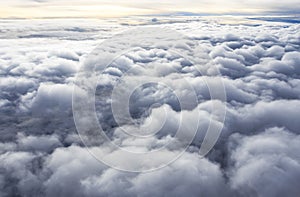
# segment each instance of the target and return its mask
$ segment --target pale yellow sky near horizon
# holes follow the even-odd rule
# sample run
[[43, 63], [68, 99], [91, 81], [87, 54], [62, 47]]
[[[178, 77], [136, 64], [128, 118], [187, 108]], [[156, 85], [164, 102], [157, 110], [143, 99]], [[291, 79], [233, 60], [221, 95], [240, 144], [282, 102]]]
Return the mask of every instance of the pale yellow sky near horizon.
[[102, 18], [109, 17], [118, 17], [122, 16], [156, 14], [164, 13], [181, 12], [206, 13], [209, 14], [227, 14], [231, 13], [258, 14], [267, 12], [280, 13], [293, 13], [298, 10], [300, 10], [300, 6], [299, 0], [287, 0], [280, 2], [277, 0], [264, 0], [263, 2], [258, 0], [230, 0], [201, 0], [197, 1], [193, 0], [167, 0], [163, 1], [153, 0], [117, 0], [113, 1], [103, 0], [9, 0], [11, 1], [0, 0], [1, 5], [0, 10], [0, 18], [8, 18], [12, 17], [29, 18], [60, 17], [98, 17]]

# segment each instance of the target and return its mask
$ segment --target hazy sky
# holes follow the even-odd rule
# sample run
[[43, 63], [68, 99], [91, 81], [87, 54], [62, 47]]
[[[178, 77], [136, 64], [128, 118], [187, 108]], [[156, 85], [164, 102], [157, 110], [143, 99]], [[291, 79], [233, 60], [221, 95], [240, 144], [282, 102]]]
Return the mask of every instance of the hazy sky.
[[299, 0], [286, 0], [282, 1], [274, 0], [200, 0], [149, 0], [116, 0], [112, 1], [104, 0], [0, 0], [1, 4], [0, 11], [0, 17], [23, 17], [27, 18], [34, 17], [114, 17], [131, 15], [152, 14], [179, 12], [184, 12], [207, 13], [217, 14], [242, 13], [251, 14], [270, 13], [292, 13], [299, 12], [300, 8], [300, 4]]

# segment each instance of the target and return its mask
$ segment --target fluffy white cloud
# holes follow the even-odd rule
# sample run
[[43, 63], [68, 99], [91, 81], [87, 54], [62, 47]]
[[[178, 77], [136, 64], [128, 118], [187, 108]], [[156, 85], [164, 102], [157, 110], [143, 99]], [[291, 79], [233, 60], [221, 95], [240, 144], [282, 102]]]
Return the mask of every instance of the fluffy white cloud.
[[239, 191], [239, 195], [244, 196], [250, 195], [261, 196], [280, 196], [284, 195], [293, 196], [297, 196], [300, 191], [297, 184], [300, 178], [300, 168], [299, 151], [298, 151], [300, 139], [298, 135], [293, 134], [282, 128], [274, 127], [276, 128], [271, 128], [257, 135], [251, 136], [244, 136], [237, 134], [233, 135], [231, 139], [231, 147], [235, 150], [231, 153], [230, 160], [231, 164], [229, 172], [230, 182], [233, 188]]
[[41, 84], [38, 89], [36, 95], [32, 101], [31, 108], [30, 110], [34, 113], [36, 113], [40, 115], [45, 115], [57, 113], [59, 114], [54, 114], [57, 116], [61, 115], [60, 113], [69, 112], [70, 109], [72, 104], [72, 93], [73, 89], [72, 85], [62, 84]]

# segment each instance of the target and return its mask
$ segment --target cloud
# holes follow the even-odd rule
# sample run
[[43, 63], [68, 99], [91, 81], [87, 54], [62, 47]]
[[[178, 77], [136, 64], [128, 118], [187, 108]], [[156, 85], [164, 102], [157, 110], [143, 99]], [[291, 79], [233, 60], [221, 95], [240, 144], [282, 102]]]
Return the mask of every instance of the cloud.
[[[98, 120], [108, 137], [116, 144], [127, 150], [139, 152], [156, 150], [169, 144], [160, 155], [147, 160], [129, 159], [122, 156], [122, 152], [97, 139], [89, 145], [90, 150], [105, 154], [107, 158], [111, 158], [130, 167], [154, 167], [181, 151], [181, 143], [193, 135], [193, 127], [199, 123], [195, 137], [186, 151], [178, 160], [159, 170], [145, 173], [123, 172], [107, 166], [94, 158], [88, 151], [77, 133], [72, 114], [72, 96], [76, 74], [80, 68], [92, 69], [95, 63], [102, 69], [114, 54], [115, 48], [99, 48], [94, 54], [100, 53], [107, 58], [100, 62], [97, 56], [84, 61], [87, 56], [98, 43], [109, 38], [116, 33], [131, 28], [113, 20], [107, 20], [104, 25], [101, 20], [84, 19], [52, 20], [12, 20], [1, 22], [0, 65], [0, 196], [182, 196], [291, 196], [297, 196], [300, 192], [297, 184], [300, 176], [299, 167], [299, 153], [300, 79], [299, 24], [266, 22], [262, 21], [225, 25], [221, 25], [205, 17], [199, 17], [193, 20], [188, 17], [174, 18], [160, 16], [156, 25], [151, 22], [152, 17], [139, 17], [130, 19], [130, 24], [138, 24], [142, 26], [152, 25], [182, 32], [187, 36], [171, 43], [157, 35], [160, 41], [155, 47], [134, 46], [133, 50], [121, 55], [110, 64], [98, 78], [90, 78], [99, 81], [95, 98], [95, 106]], [[111, 96], [115, 87], [126, 82], [132, 94], [129, 100], [130, 114], [134, 121], [130, 121], [122, 114], [118, 117], [113, 113]], [[222, 110], [226, 106], [226, 115], [223, 128], [217, 144], [205, 158], [200, 158], [198, 153], [210, 122], [215, 128], [222, 124]], [[218, 98], [211, 99], [209, 85], [214, 86], [221, 78], [226, 92], [226, 102]], [[180, 52], [187, 52], [196, 61], [192, 63], [170, 49], [171, 45]], [[150, 83], [132, 88], [137, 79], [160, 81], [160, 84]], [[147, 138], [134, 137], [125, 133], [124, 128], [132, 134], [154, 134]], [[124, 103], [126, 95], [116, 93], [120, 106]], [[182, 135], [175, 136], [180, 124]], [[132, 47], [123, 43], [119, 46], [125, 49]], [[153, 42], [149, 34], [145, 40], [149, 43]], [[133, 35], [136, 40], [141, 35]], [[184, 102], [180, 106], [179, 99]], [[121, 42], [123, 37], [117, 37]], [[213, 110], [214, 105], [219, 107]]]
[[244, 136], [237, 134], [232, 136], [232, 146], [237, 146], [231, 156], [230, 161], [234, 165], [229, 169], [230, 177], [230, 182], [233, 187], [238, 190], [239, 195], [243, 196], [247, 195], [262, 196], [280, 196], [286, 194], [290, 196], [297, 196], [299, 192], [297, 185], [300, 176], [299, 165], [299, 152], [297, 149], [300, 140], [299, 136], [292, 133], [282, 128], [275, 127], [266, 130], [266, 131], [254, 136]]
[[71, 101], [73, 89], [72, 86], [70, 86], [66, 84], [41, 84], [34, 99], [32, 101], [31, 108], [30, 110], [34, 113], [38, 114], [39, 115], [45, 115], [52, 114], [56, 116], [62, 115], [59, 113], [66, 113], [71, 112], [68, 110], [71, 110], [71, 105], [72, 101]]
[[146, 196], [160, 196], [164, 194], [175, 196], [189, 195], [190, 196], [197, 196], [200, 194], [213, 196], [217, 196], [221, 191], [225, 197], [230, 194], [227, 190], [226, 185], [218, 166], [206, 160], [202, 160], [194, 155], [186, 155], [173, 165], [152, 173], [134, 174], [119, 173], [119, 172], [112, 169], [105, 171], [101, 177], [93, 176], [87, 179], [83, 182], [83, 186], [87, 195], [92, 196], [102, 195], [123, 196], [141, 195]]

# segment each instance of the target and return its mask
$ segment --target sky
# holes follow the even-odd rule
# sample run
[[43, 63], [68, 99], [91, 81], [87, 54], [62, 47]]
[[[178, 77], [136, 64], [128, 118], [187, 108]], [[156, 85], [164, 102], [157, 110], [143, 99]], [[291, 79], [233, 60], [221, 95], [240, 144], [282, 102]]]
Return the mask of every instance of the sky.
[[30, 18], [57, 17], [97, 17], [101, 18], [126, 16], [135, 15], [146, 15], [167, 13], [186, 12], [213, 14], [259, 14], [272, 13], [283, 14], [299, 12], [300, 8], [299, 0], [285, 0], [287, 1], [269, 0], [260, 1], [258, 0], [233, 0], [229, 1], [225, 0], [184, 0], [167, 0], [163, 1], [153, 0], [117, 0], [113, 1], [103, 0], [9, 0], [0, 0], [1, 4], [0, 13], [0, 18], [9, 18], [13, 17]]
[[[0, 196], [91, 197], [107, 196], [112, 197], [140, 197], [181, 196], [238, 197], [298, 197], [300, 193], [300, 41], [300, 24], [254, 20], [247, 20], [237, 25], [222, 25], [209, 17], [193, 20], [188, 17], [158, 17], [158, 22], [154, 25], [149, 16], [131, 19], [137, 22], [134, 27], [125, 25], [117, 20], [84, 19], [0, 20]], [[211, 151], [204, 158], [199, 155], [205, 137], [210, 138], [221, 125], [222, 130], [217, 142]], [[99, 135], [97, 124], [101, 124], [106, 136], [118, 147], [113, 147]], [[182, 153], [184, 145], [188, 144], [192, 136], [193, 141], [185, 152], [178, 159], [166, 166], [170, 160]], [[128, 153], [145, 153], [146, 158]], [[225, 89], [226, 101], [222, 98]], [[87, 109], [96, 109], [94, 114]], [[147, 170], [154, 170], [147, 173], [141, 173]], [[89, 116], [96, 114], [97, 118]], [[226, 115], [224, 120], [224, 107]]]

